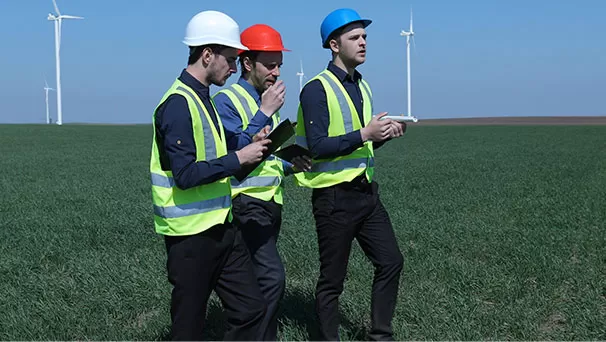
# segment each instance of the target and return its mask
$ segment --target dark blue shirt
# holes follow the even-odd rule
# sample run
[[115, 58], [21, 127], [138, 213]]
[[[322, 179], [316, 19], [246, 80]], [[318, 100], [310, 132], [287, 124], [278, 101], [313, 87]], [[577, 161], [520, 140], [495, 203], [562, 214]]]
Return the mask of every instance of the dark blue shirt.
[[[225, 93], [218, 93], [212, 98], [221, 118], [224, 127], [227, 143], [228, 150], [231, 151], [239, 150], [252, 142], [252, 137], [264, 127], [268, 125], [273, 129], [273, 119], [264, 114], [259, 108], [249, 123], [246, 129], [243, 129], [242, 119], [231, 99]], [[254, 86], [249, 83], [241, 76], [236, 83], [242, 86], [255, 101], [257, 106], [261, 107], [261, 95]], [[283, 165], [286, 175], [291, 172], [292, 164], [286, 161], [282, 160]]]
[[[302, 109], [308, 147], [316, 159], [331, 158], [339, 156], [348, 155], [363, 145], [360, 129], [337, 137], [328, 137], [329, 115], [325, 90], [319, 80], [313, 80], [305, 85], [300, 95], [300, 101]], [[363, 101], [358, 82], [362, 77], [358, 71], [354, 71], [353, 78], [345, 71], [335, 65], [331, 61], [326, 68], [335, 75], [338, 80], [340, 80], [352, 101], [355, 107], [361, 123], [365, 127], [363, 116]], [[373, 143], [373, 148], [378, 148], [384, 143]]]
[[[266, 116], [259, 108], [250, 121], [246, 129], [243, 129], [243, 125], [241, 117], [236, 108], [228, 96], [222, 93], [218, 93], [212, 98], [219, 113], [220, 113], [222, 122], [225, 128], [225, 132], [228, 150], [238, 150], [252, 142], [252, 137], [264, 127], [268, 125], [273, 128], [273, 118]], [[240, 77], [237, 83], [246, 90], [260, 107], [261, 103], [261, 96], [254, 87], [247, 82], [244, 78]]]
[[[187, 102], [183, 96], [176, 94], [171, 94], [157, 110], [155, 115], [156, 135], [162, 169], [172, 171], [176, 186], [182, 189], [186, 189], [205, 184], [212, 183], [220, 179], [234, 175], [240, 168], [239, 160], [234, 152], [213, 160], [196, 161], [196, 148], [193, 133], [191, 116]], [[209, 88], [196, 79], [184, 69], [178, 79], [191, 88], [192, 88], [202, 101], [216, 127], [218, 127], [217, 115], [211, 104]]]

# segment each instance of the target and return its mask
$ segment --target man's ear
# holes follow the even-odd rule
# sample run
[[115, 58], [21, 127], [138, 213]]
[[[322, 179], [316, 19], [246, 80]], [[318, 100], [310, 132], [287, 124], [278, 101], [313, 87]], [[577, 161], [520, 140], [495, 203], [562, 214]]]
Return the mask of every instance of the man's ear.
[[250, 57], [246, 56], [243, 60], [243, 64], [246, 71], [248, 72], [252, 71], [253, 67], [254, 67], [254, 63], [251, 59]]
[[336, 38], [333, 38], [329, 40], [329, 46], [332, 51], [332, 52], [337, 53], [339, 52], [340, 45]]
[[203, 51], [202, 52], [200, 59], [201, 59], [203, 65], [205, 66], [209, 65], [212, 60], [214, 56], [214, 53], [210, 47], [205, 47]]

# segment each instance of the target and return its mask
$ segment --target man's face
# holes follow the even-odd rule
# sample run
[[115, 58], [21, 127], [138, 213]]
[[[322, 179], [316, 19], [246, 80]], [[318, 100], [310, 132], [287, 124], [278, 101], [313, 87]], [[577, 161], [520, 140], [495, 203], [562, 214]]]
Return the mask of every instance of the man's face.
[[224, 47], [219, 53], [214, 53], [211, 59], [209, 66], [209, 74], [211, 83], [216, 85], [221, 86], [225, 85], [226, 81], [233, 73], [237, 72], [236, 59], [237, 61], [237, 49], [228, 47]]
[[[354, 23], [345, 28], [344, 32], [341, 34], [336, 44], [337, 53], [344, 62], [357, 66], [365, 62], [366, 58], [366, 31], [361, 23]], [[335, 48], [331, 47], [334, 52]]]
[[282, 52], [279, 51], [275, 52], [260, 52], [257, 56], [256, 61], [252, 63], [252, 67], [250, 74], [252, 83], [255, 88], [262, 92], [275, 83], [280, 75], [280, 71], [283, 61], [283, 56]]

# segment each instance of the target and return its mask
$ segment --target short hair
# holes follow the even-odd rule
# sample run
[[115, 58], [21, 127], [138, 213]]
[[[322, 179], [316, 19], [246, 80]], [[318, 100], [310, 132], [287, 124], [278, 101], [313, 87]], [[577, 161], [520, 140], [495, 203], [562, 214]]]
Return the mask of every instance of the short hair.
[[335, 39], [340, 45], [341, 43], [341, 37], [340, 37], [348, 26], [350, 25], [348, 24], [349, 25], [345, 25], [337, 29], [330, 34], [326, 41], [330, 49], [330, 43], [329, 45], [330, 40]]
[[188, 65], [192, 65], [196, 63], [199, 59], [201, 55], [205, 48], [210, 48], [213, 53], [217, 54], [221, 52], [224, 48], [224, 46], [217, 44], [206, 44], [208, 45], [196, 46], [190, 46], [189, 49]]
[[247, 72], [244, 66], [244, 58], [248, 57], [252, 62], [256, 62], [256, 60], [260, 52], [258, 51], [252, 51], [248, 50], [250, 51], [243, 51], [239, 56], [239, 61], [242, 75], [246, 75]]

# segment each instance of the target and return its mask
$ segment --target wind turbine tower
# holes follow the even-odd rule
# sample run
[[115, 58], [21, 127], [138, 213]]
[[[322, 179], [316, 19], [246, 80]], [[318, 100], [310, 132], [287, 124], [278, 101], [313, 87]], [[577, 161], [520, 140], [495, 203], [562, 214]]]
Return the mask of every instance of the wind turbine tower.
[[49, 13], [47, 19], [50, 21], [54, 21], [55, 37], [55, 46], [56, 68], [56, 82], [57, 104], [57, 124], [62, 126], [62, 102], [60, 72], [60, 57], [61, 35], [61, 27], [63, 19], [85, 19], [81, 17], [69, 15], [62, 15], [59, 10], [57, 5], [56, 0], [52, 0], [56, 14]]
[[44, 86], [45, 93], [46, 111], [46, 123], [49, 124], [50, 124], [49, 106], [48, 99], [48, 94], [49, 90], [54, 90], [54, 89], [49, 87], [45, 79], [45, 88]]
[[412, 9], [411, 8], [410, 25], [409, 31], [401, 31], [400, 35], [406, 37], [406, 44], [407, 66], [407, 100], [408, 110], [407, 117], [411, 119], [411, 120], [415, 122], [418, 120], [412, 116], [411, 109], [411, 80], [410, 57], [410, 45], [411, 39], [416, 48], [416, 44], [414, 40], [413, 21]]
[[302, 92], [303, 84], [303, 79], [304, 75], [303, 68], [302, 59], [300, 62], [300, 71], [295, 74], [299, 77], [300, 93]]

